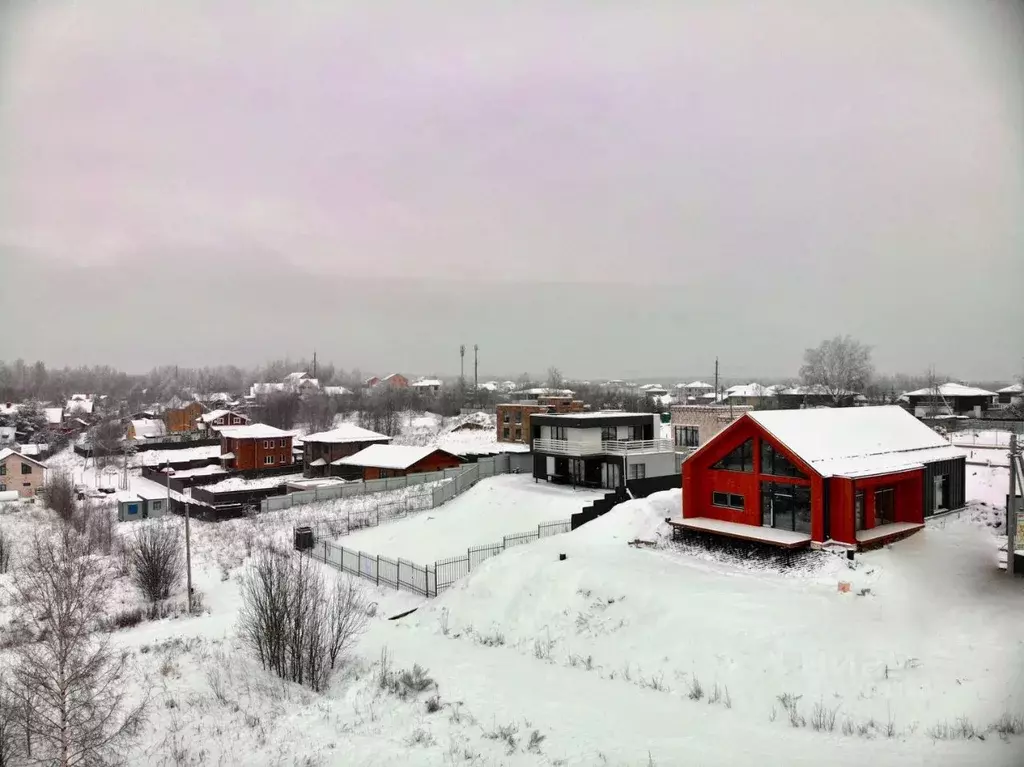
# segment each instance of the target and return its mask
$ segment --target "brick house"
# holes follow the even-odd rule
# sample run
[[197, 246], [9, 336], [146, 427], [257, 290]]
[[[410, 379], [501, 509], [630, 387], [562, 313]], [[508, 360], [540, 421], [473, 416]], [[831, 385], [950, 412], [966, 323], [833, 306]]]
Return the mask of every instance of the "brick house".
[[531, 444], [530, 416], [534, 414], [555, 414], [583, 412], [587, 409], [584, 403], [569, 396], [541, 396], [536, 399], [496, 405], [496, 441], [503, 442]]
[[294, 460], [292, 453], [293, 435], [289, 432], [264, 424], [257, 423], [241, 426], [231, 426], [220, 429], [221, 445], [220, 461], [225, 469], [242, 471], [251, 470], [266, 469], [293, 464]]
[[920, 530], [927, 516], [964, 506], [966, 477], [965, 454], [899, 406], [756, 411], [746, 413], [690, 455], [682, 465], [682, 521], [671, 523], [678, 529], [792, 548], [830, 542], [852, 547], [880, 545]]
[[675, 405], [670, 408], [670, 420], [674, 446], [677, 452], [689, 452], [703, 445], [743, 414], [751, 409], [749, 406], [709, 405]]
[[0, 450], [0, 491], [17, 491], [21, 497], [30, 498], [38, 494], [44, 485], [47, 467], [39, 461], [9, 448]]
[[458, 456], [441, 449], [429, 446], [399, 446], [388, 444], [374, 444], [336, 462], [340, 465], [359, 469], [364, 480], [403, 476], [407, 474], [432, 472], [460, 466], [462, 462]]
[[360, 451], [373, 444], [385, 444], [391, 441], [390, 437], [360, 427], [353, 424], [342, 424], [338, 428], [305, 436], [302, 440], [303, 446], [303, 475], [308, 478], [333, 475], [349, 479], [361, 479], [361, 473], [358, 468], [344, 466], [339, 461]]
[[196, 401], [176, 407], [169, 407], [163, 412], [162, 417], [168, 432], [173, 433], [190, 432], [195, 430], [197, 421], [203, 413], [202, 405]]
[[399, 373], [393, 373], [386, 376], [380, 380], [379, 384], [386, 385], [397, 388], [409, 388], [410, 383], [407, 377]]

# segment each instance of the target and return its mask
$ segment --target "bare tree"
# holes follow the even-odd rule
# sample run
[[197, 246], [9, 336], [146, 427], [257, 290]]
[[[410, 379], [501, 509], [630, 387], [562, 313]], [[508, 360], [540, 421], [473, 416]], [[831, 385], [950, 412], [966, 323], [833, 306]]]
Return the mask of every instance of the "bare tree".
[[560, 370], [554, 366], [548, 367], [547, 376], [547, 386], [552, 389], [560, 389], [564, 388], [565, 380]]
[[124, 426], [116, 419], [101, 422], [92, 428], [88, 434], [89, 442], [92, 448], [94, 456], [98, 459], [117, 455], [121, 450], [122, 441], [125, 435]]
[[262, 403], [262, 420], [269, 425], [284, 429], [290, 429], [294, 427], [300, 408], [300, 398], [295, 392], [272, 392]]
[[24, 720], [25, 740], [34, 762], [61, 766], [107, 764], [121, 760], [129, 743], [144, 719], [145, 701], [131, 706], [125, 693], [128, 655], [113, 651], [106, 636], [94, 631], [101, 616], [101, 602], [109, 585], [109, 573], [102, 560], [88, 555], [78, 535], [69, 527], [64, 525], [58, 541], [37, 535], [31, 542], [28, 562], [17, 572], [13, 586], [18, 615], [39, 639], [15, 648], [11, 689], [22, 691], [26, 705]]
[[870, 348], [849, 336], [837, 336], [831, 339], [823, 341], [818, 347], [806, 349], [804, 356], [804, 363], [800, 370], [801, 379], [805, 385], [819, 388], [830, 397], [835, 405], [840, 405], [854, 392], [859, 392], [867, 385], [873, 373]]
[[326, 687], [333, 671], [341, 665], [355, 639], [365, 626], [368, 613], [366, 603], [360, 591], [351, 583], [339, 583], [331, 593], [326, 589], [321, 572], [308, 557], [292, 557], [261, 551], [241, 580], [243, 602], [239, 622], [239, 632], [244, 645], [259, 659], [263, 667], [286, 679], [320, 690]]
[[68, 472], [53, 471], [49, 474], [41, 494], [47, 506], [53, 510], [63, 522], [69, 522], [74, 518], [77, 509], [73, 479]]
[[181, 582], [184, 566], [183, 550], [180, 537], [174, 526], [164, 523], [158, 523], [139, 526], [127, 547], [127, 553], [130, 577], [145, 597], [154, 604], [170, 596], [171, 591]]
[[25, 755], [24, 746], [23, 721], [16, 696], [10, 689], [10, 681], [6, 678], [0, 678], [0, 767], [13, 767], [17, 764], [22, 763]]
[[[10, 536], [2, 530], [0, 530], [0, 574], [5, 574], [10, 570], [14, 545]], [[2, 763], [0, 763], [0, 767], [2, 767]]]
[[337, 408], [331, 398], [325, 394], [317, 393], [303, 397], [300, 408], [300, 420], [307, 426], [309, 434], [330, 430], [333, 426]]

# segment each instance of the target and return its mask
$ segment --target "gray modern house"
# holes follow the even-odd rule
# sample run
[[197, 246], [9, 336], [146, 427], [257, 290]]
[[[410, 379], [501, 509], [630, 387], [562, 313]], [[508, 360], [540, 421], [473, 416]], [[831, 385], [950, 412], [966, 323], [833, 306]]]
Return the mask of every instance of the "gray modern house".
[[559, 414], [533, 414], [530, 419], [531, 443], [534, 460], [533, 477], [551, 482], [614, 489], [622, 486], [628, 481], [676, 474], [677, 467], [672, 440], [660, 438], [660, 418], [657, 414], [611, 411]]

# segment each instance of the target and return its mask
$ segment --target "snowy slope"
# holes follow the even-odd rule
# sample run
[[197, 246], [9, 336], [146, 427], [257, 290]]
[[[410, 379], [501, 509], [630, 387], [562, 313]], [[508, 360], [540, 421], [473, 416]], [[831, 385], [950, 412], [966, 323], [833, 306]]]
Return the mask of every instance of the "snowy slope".
[[[137, 663], [135, 694], [150, 691], [150, 719], [130, 764], [362, 765], [814, 765], [1021, 765], [1024, 739], [935, 740], [935, 726], [964, 717], [982, 730], [1004, 712], [1024, 714], [1024, 655], [1015, 637], [1024, 636], [1023, 585], [996, 573], [993, 560], [998, 538], [964, 514], [933, 521], [922, 533], [888, 548], [859, 556], [853, 571], [837, 556], [811, 574], [756, 572], [671, 549], [628, 546], [633, 539], [665, 543], [665, 519], [678, 509], [678, 490], [627, 503], [573, 533], [541, 540], [494, 557], [434, 601], [361, 583], [379, 608], [348, 669], [323, 696], [274, 680], [240, 650], [234, 635], [239, 603], [238, 576], [253, 545], [288, 546], [292, 527], [309, 506], [218, 524], [192, 523], [195, 582], [209, 611], [202, 616], [151, 622], [112, 635]], [[399, 669], [421, 663], [436, 681], [443, 708], [431, 715], [420, 700], [400, 701], [378, 690], [373, 674], [385, 646]], [[19, 539], [47, 526], [47, 511], [0, 514], [0, 528]], [[816, 732], [811, 725], [815, 703], [838, 712], [834, 732]], [[139, 602], [123, 578], [110, 593], [112, 610]], [[808, 725], [793, 728], [777, 696], [800, 695], [796, 710]], [[514, 748], [489, 736], [505, 724], [518, 728]], [[999, 478], [975, 476], [968, 493], [987, 486], [993, 493]], [[533, 730], [545, 737], [535, 753], [526, 749]], [[695, 676], [703, 687], [699, 701], [688, 697]], [[418, 611], [396, 622], [386, 618], [418, 605]], [[836, 591], [839, 578], [853, 582], [851, 594]], [[710, 703], [717, 682], [720, 698]], [[327, 577], [344, 577], [325, 567]]]

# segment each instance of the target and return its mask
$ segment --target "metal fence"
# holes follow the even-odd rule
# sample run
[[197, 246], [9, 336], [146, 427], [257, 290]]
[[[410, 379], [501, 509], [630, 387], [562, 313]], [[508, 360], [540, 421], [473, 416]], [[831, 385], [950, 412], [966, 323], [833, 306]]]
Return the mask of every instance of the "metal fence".
[[365, 481], [360, 480], [267, 498], [261, 502], [261, 511], [275, 511], [320, 501], [359, 496], [394, 490], [450, 479], [454, 481], [431, 489], [434, 496], [433, 506], [438, 506], [467, 490], [481, 478], [508, 473], [512, 470], [510, 456], [503, 454], [489, 458], [480, 458], [478, 462], [436, 472], [408, 474], [404, 476]]
[[541, 538], [566, 532], [571, 528], [568, 520], [538, 525], [536, 531], [506, 535], [501, 542], [468, 548], [466, 555], [439, 560], [429, 565], [420, 565], [401, 558], [393, 559], [350, 549], [320, 537], [315, 533], [312, 547], [305, 552], [314, 558], [347, 573], [372, 581], [376, 584], [404, 590], [428, 597], [435, 597], [488, 559], [512, 547], [529, 543]]

